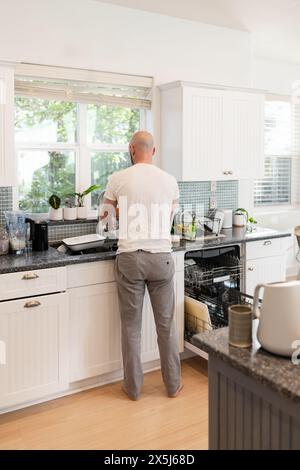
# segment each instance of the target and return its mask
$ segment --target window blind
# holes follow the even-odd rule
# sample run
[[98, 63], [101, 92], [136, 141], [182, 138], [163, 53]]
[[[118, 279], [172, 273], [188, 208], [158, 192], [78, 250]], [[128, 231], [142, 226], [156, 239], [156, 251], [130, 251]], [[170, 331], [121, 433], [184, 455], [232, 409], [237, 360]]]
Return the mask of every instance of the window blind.
[[292, 198], [291, 189], [293, 161], [292, 138], [292, 105], [290, 100], [284, 100], [274, 99], [265, 102], [265, 162], [264, 160], [265, 173], [263, 178], [255, 181], [254, 186], [254, 203], [256, 206], [261, 205], [273, 205], [290, 204]]
[[39, 98], [45, 98], [64, 101], [73, 101], [91, 104], [118, 106], [133, 108], [151, 109], [153, 79], [150, 77], [143, 77], [102, 72], [90, 71], [52, 67], [36, 66], [28, 64], [21, 64], [16, 68], [15, 83], [15, 91], [17, 95]]

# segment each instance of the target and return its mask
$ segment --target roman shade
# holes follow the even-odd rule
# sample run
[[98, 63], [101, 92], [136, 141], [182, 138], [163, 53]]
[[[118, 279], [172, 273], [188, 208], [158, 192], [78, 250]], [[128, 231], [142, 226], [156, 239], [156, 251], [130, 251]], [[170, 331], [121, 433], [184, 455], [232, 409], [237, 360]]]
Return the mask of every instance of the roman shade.
[[64, 101], [73, 101], [91, 104], [128, 107], [133, 108], [151, 109], [151, 103], [153, 83], [153, 79], [149, 77], [85, 70], [26, 64], [21, 64], [16, 67], [15, 76], [15, 91], [17, 95], [39, 98], [44, 99], [45, 98]]

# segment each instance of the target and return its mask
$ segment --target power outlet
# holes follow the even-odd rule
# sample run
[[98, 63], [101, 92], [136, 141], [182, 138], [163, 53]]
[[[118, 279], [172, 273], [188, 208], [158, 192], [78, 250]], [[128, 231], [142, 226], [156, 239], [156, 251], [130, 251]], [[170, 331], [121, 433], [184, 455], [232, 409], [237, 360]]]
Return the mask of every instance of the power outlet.
[[217, 182], [215, 181], [211, 181], [211, 185], [210, 189], [212, 193], [213, 191], [213, 193], [217, 191]]
[[217, 205], [217, 200], [215, 196], [212, 196], [210, 199], [210, 209], [216, 209]]

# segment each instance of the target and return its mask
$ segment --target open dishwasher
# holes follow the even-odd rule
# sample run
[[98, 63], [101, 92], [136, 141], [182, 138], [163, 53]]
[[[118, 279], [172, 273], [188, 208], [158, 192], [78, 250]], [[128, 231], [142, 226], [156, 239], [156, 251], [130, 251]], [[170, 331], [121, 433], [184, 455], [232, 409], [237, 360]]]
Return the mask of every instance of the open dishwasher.
[[195, 335], [218, 328], [224, 327], [228, 325], [228, 309], [230, 305], [242, 303], [251, 303], [251, 299], [240, 291], [243, 284], [243, 265], [240, 254], [240, 247], [237, 245], [217, 248], [205, 249], [187, 252], [185, 256], [185, 265], [184, 269], [185, 277], [185, 347], [188, 349], [201, 356], [207, 358], [207, 354], [196, 347], [193, 340]]

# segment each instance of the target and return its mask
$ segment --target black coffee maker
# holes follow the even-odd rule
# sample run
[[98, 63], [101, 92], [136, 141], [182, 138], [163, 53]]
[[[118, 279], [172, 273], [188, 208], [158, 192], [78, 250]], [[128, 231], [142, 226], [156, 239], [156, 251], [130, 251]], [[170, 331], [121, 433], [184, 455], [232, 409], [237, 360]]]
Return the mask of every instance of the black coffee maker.
[[48, 223], [45, 221], [34, 221], [33, 219], [27, 218], [26, 218], [25, 222], [30, 224], [30, 235], [29, 240], [32, 241], [32, 250], [35, 251], [44, 251], [48, 250], [49, 245], [48, 242]]

